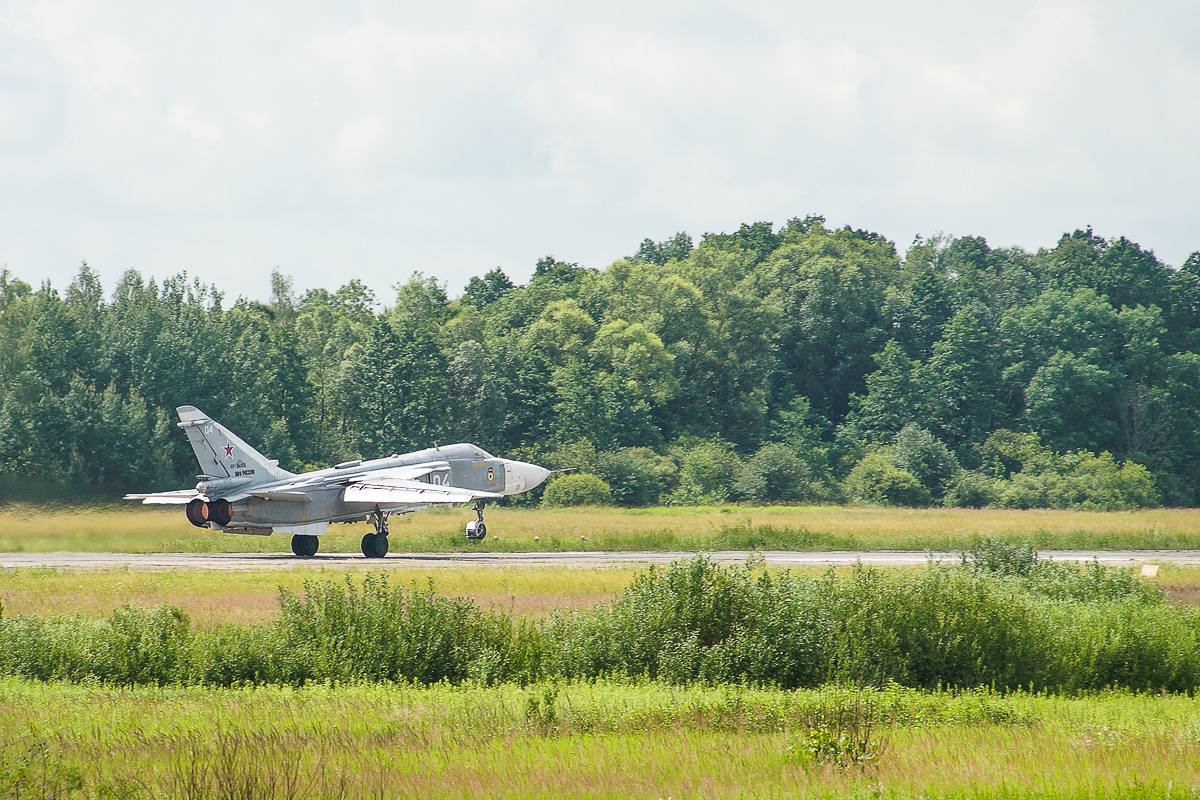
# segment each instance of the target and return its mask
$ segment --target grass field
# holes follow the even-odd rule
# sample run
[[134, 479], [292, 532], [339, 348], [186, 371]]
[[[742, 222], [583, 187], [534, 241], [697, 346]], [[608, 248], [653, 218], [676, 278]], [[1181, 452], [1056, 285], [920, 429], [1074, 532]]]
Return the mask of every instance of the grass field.
[[[925, 692], [892, 686], [880, 692], [834, 687], [789, 692], [728, 685], [671, 686], [639, 681], [547, 682], [525, 686], [364, 684], [226, 689], [167, 687], [138, 689], [0, 678], [0, 797], [111, 798], [435, 798], [930, 797], [1129, 798], [1200, 796], [1200, 700], [1190, 696], [1116, 692], [1060, 697], [991, 691]], [[303, 568], [286, 571], [137, 573], [124, 570], [9, 570], [0, 572], [4, 615], [73, 613], [103, 617], [123, 602], [145, 607], [164, 602], [183, 607], [199, 629], [262, 623], [278, 613], [278, 587], [301, 591], [305, 580], [342, 582], [345, 572]], [[407, 566], [387, 569], [392, 584], [426, 586], [431, 580], [438, 594], [464, 595], [523, 617], [544, 617], [552, 608], [581, 608], [612, 599], [630, 583], [634, 570], [547, 567], [419, 569]], [[1200, 570], [1165, 566], [1156, 580], [1177, 600], [1200, 596]]]
[[[973, 535], [1032, 543], [1041, 549], [1200, 549], [1200, 509], [1163, 509], [1128, 512], [1036, 511], [949, 509], [895, 509], [852, 507], [615, 508], [531, 509], [494, 508], [486, 512], [490, 534], [483, 543], [467, 543], [462, 530], [473, 514], [469, 509], [430, 510], [391, 519], [393, 551], [563, 551], [779, 549], [790, 550], [868, 550], [872, 549], [951, 550], [964, 548]], [[91, 507], [0, 506], [0, 552], [287, 552], [290, 545], [288, 536], [242, 536], [197, 529], [186, 522], [180, 508], [158, 509], [131, 505]], [[322, 552], [358, 552], [360, 537], [371, 529], [365, 524], [331, 526], [321, 543]]]
[[[4, 616], [74, 614], [96, 617], [108, 616], [116, 607], [129, 604], [146, 609], [164, 603], [183, 609], [198, 629], [208, 629], [227, 623], [240, 625], [261, 623], [275, 617], [279, 610], [278, 600], [280, 587], [302, 594], [305, 581], [343, 581], [345, 571], [299, 568], [292, 570], [250, 570], [217, 573], [199, 570], [169, 571], [17, 569], [0, 570], [0, 600]], [[483, 609], [497, 607], [522, 617], [543, 617], [555, 609], [583, 609], [610, 600], [624, 589], [634, 574], [633, 568], [579, 569], [543, 566], [483, 569], [440, 567], [434, 570], [408, 567], [386, 569], [393, 585], [425, 587], [431, 582], [439, 593], [473, 598]], [[374, 561], [372, 572], [383, 572]]]
[[0, 795], [8, 797], [204, 798], [397, 797], [447, 798], [936, 797], [1193, 797], [1200, 791], [1200, 700], [1115, 693], [1069, 698], [987, 692], [927, 693], [891, 688], [879, 693], [830, 688], [795, 692], [607, 683], [417, 689], [398, 685], [236, 690], [124, 690], [0, 680]]
[[[14, 569], [0, 571], [0, 605], [5, 616], [72, 614], [103, 618], [126, 603], [146, 609], [164, 603], [183, 609], [198, 629], [210, 629], [225, 623], [242, 625], [266, 622], [277, 616], [279, 587], [302, 594], [305, 580], [342, 581], [345, 571], [299, 568], [292, 570], [254, 570], [223, 572], [196, 570], [145, 572], [124, 570]], [[541, 618], [555, 609], [581, 609], [611, 600], [624, 589], [637, 571], [633, 568], [567, 568], [552, 566], [504, 567], [491, 569], [394, 567], [381, 571], [377, 563], [371, 565], [373, 573], [386, 571], [394, 585], [425, 587], [431, 583], [440, 594], [471, 597], [484, 608], [498, 607], [519, 616]], [[1200, 602], [1200, 568], [1164, 565], [1153, 582], [1163, 587], [1168, 600], [1193, 604]], [[819, 567], [798, 572], [818, 573]]]

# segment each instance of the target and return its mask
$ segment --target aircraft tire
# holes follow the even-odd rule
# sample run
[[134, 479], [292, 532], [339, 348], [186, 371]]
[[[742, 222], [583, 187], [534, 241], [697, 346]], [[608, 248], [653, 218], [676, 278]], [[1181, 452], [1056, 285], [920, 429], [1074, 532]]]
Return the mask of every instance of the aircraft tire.
[[292, 538], [291, 543], [292, 552], [297, 556], [303, 558], [312, 557], [318, 552], [319, 546], [319, 541], [318, 537], [314, 536], [295, 534]]
[[368, 558], [381, 558], [387, 555], [388, 549], [388, 540], [386, 535], [368, 533], [362, 537], [361, 548], [364, 556]]

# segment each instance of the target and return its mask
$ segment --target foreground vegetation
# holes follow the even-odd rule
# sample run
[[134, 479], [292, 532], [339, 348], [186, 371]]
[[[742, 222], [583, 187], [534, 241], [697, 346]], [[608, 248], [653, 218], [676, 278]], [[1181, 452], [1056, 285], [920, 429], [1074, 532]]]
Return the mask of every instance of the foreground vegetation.
[[0, 679], [0, 797], [197, 798], [418, 797], [422, 798], [829, 797], [939, 797], [1138, 798], [1191, 796], [1200, 789], [1200, 701], [1190, 697], [1109, 692], [1068, 698], [1016, 692], [924, 692], [887, 685], [880, 691], [832, 687], [791, 692], [733, 687], [680, 687], [648, 682], [549, 682], [518, 687], [369, 685], [211, 689], [124, 689]]
[[[701, 557], [643, 571], [439, 571], [425, 588], [405, 569], [333, 579], [316, 569], [293, 573], [214, 576], [23, 571], [0, 576], [0, 597], [20, 586], [39, 596], [67, 594], [69, 603], [104, 581], [147, 602], [153, 579], [164, 593], [261, 592], [264, 581], [281, 581], [272, 618], [194, 625], [179, 609], [123, 606], [105, 616], [0, 614], [0, 713], [0, 797], [110, 798], [505, 797], [924, 797], [1135, 798], [1193, 796], [1200, 783], [1200, 612], [1165, 600], [1161, 585], [1122, 569], [1041, 561], [1029, 547], [978, 539], [962, 563], [905, 570], [842, 569], [798, 574], [765, 570], [757, 563], [723, 568]], [[602, 604], [569, 603], [575, 610], [522, 612], [513, 601], [483, 607], [470, 597], [552, 591], [558, 581], [576, 601], [594, 591], [619, 593]]]
[[278, 615], [268, 623], [195, 630], [183, 611], [165, 605], [146, 610], [123, 606], [101, 621], [77, 616], [0, 618], [0, 673], [42, 679], [96, 680], [119, 685], [185, 685], [306, 684], [326, 681], [515, 682], [621, 676], [678, 682], [731, 683], [796, 688], [843, 680], [880, 686], [892, 682], [919, 688], [984, 686], [1065, 692], [1113, 687], [1190, 693], [1200, 687], [1200, 615], [1195, 608], [1164, 602], [1161, 589], [1126, 570], [1039, 561], [1030, 549], [985, 541], [965, 566], [931, 566], [919, 571], [887, 572], [860, 568], [813, 577], [746, 567], [723, 567], [701, 557], [640, 573], [614, 602], [535, 619], [502, 608], [482, 609], [470, 599], [392, 585], [387, 574], [305, 584], [303, 596], [281, 588]]
[[[391, 519], [393, 552], [655, 551], [782, 550], [962, 550], [976, 537], [1031, 543], [1041, 549], [1200, 549], [1200, 509], [1152, 509], [1130, 512], [970, 509], [915, 509], [821, 506], [726, 506], [716, 507], [680, 507], [647, 509], [585, 508], [540, 509], [488, 508], [489, 536], [482, 542], [466, 542], [462, 528], [473, 515], [468, 509], [430, 510]], [[81, 506], [0, 504], [0, 552], [125, 552], [136, 553], [289, 552], [289, 536], [243, 536], [198, 529], [188, 524], [179, 508], [157, 509], [133, 505]], [[357, 553], [369, 525], [333, 525], [321, 541], [321, 553]]]

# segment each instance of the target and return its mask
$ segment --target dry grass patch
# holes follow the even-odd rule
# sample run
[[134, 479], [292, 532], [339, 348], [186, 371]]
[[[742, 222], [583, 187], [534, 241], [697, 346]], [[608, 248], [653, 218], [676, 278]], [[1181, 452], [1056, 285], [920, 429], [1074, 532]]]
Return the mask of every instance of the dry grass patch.
[[[556, 509], [492, 508], [487, 513], [489, 536], [483, 543], [467, 543], [462, 528], [474, 513], [467, 508], [435, 509], [392, 518], [392, 550], [398, 552], [621, 550], [716, 550], [735, 549], [866, 550], [874, 549], [949, 550], [965, 548], [973, 536], [1029, 541], [1040, 549], [1117, 549], [1200, 548], [1200, 509], [1161, 509], [1124, 512], [1097, 512], [1049, 510], [901, 509], [847, 507], [722, 507], [630, 509], [600, 508]], [[0, 505], [0, 552], [289, 552], [289, 536], [245, 536], [198, 529], [185, 522], [181, 509], [137, 506], [64, 507]], [[321, 542], [321, 552], [358, 552], [362, 535], [371, 529], [364, 523], [332, 526]]]
[[[0, 602], [5, 616], [75, 614], [97, 617], [108, 616], [115, 608], [127, 604], [147, 608], [166, 603], [184, 610], [198, 629], [211, 629], [223, 624], [249, 625], [270, 621], [278, 612], [278, 594], [281, 586], [302, 595], [305, 580], [342, 582], [348, 574], [342, 570], [296, 568], [292, 570], [235, 571], [177, 570], [166, 572], [115, 570], [17, 569], [0, 571]], [[636, 570], [632, 568], [570, 568], [547, 566], [478, 569], [451, 567], [422, 568], [418, 567], [384, 568], [377, 562], [368, 565], [376, 572], [386, 572], [393, 585], [422, 587], [432, 584], [440, 594], [472, 597], [483, 609], [498, 607], [520, 617], [544, 617], [555, 609], [583, 609], [612, 599], [627, 585]], [[361, 577], [357, 572], [350, 575], [357, 583]]]

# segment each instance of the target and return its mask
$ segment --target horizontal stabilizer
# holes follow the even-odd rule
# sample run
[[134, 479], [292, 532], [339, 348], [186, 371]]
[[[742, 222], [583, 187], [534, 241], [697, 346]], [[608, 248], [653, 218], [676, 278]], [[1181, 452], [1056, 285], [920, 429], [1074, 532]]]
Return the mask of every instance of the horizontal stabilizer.
[[490, 499], [502, 496], [496, 493], [475, 491], [448, 486], [431, 484], [410, 480], [390, 479], [363, 481], [347, 487], [343, 492], [343, 501], [353, 503], [369, 503], [382, 505], [403, 504], [457, 504], [471, 502], [478, 499]]
[[123, 499], [128, 500], [139, 500], [144, 504], [161, 504], [165, 505], [178, 504], [185, 504], [202, 495], [196, 489], [185, 489], [156, 493], [134, 493], [126, 494]]

